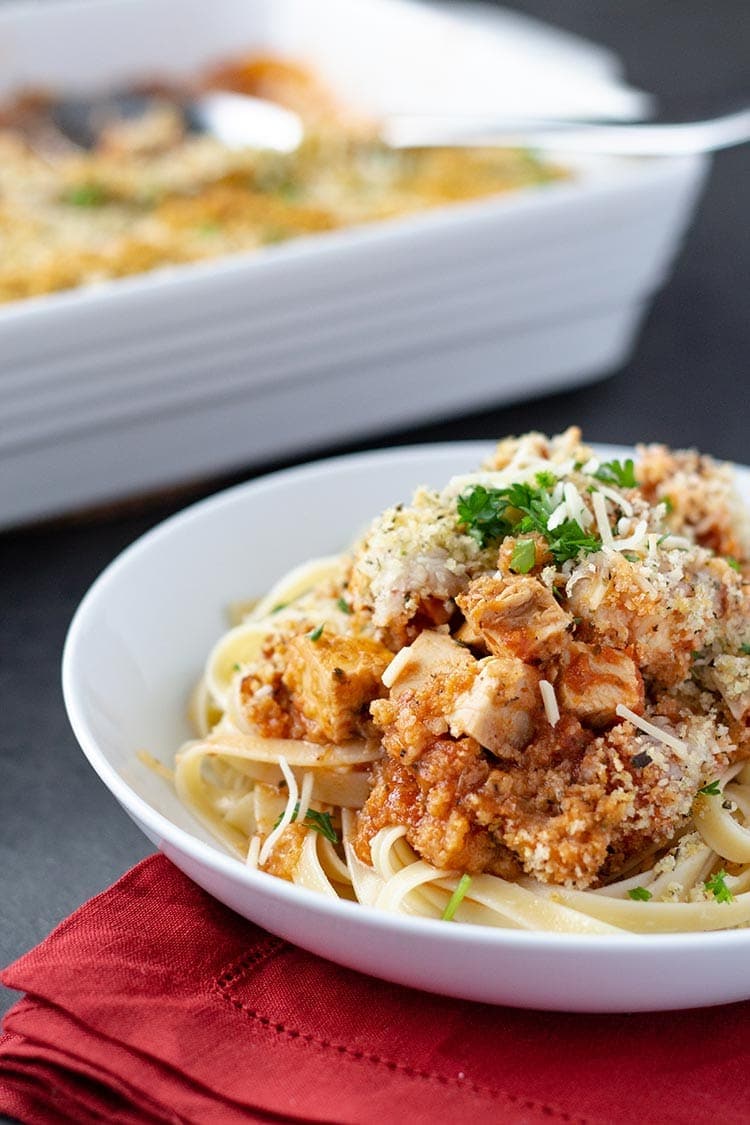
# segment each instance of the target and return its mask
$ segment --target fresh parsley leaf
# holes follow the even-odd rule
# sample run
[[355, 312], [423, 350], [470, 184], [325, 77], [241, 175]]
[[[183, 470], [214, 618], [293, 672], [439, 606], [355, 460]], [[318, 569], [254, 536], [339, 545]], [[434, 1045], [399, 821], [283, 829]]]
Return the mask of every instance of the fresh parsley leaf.
[[324, 629], [324, 624], [321, 624], [308, 633], [309, 639], [313, 642], [317, 642], [321, 637], [323, 633]]
[[574, 558], [581, 554], [586, 554], [598, 551], [601, 547], [601, 539], [597, 536], [586, 533], [576, 520], [567, 520], [556, 528], [552, 533], [546, 532], [550, 547], [550, 551], [556, 562], [561, 563]]
[[500, 540], [512, 532], [514, 526], [505, 516], [507, 505], [503, 490], [491, 489], [478, 485], [469, 489], [458, 498], [457, 505], [458, 516], [468, 533], [483, 547], [495, 540]]
[[718, 778], [699, 789], [699, 793], [709, 796], [717, 796], [721, 794], [720, 784]]
[[[332, 843], [336, 844], [340, 841], [331, 821], [331, 814], [327, 812], [320, 812], [314, 809], [309, 809], [303, 821], [303, 825], [319, 833]], [[299, 811], [299, 800], [295, 805], [290, 823], [296, 822]], [[283, 816], [283, 812], [277, 818], [273, 826], [274, 830], [279, 825]]]
[[725, 561], [731, 568], [737, 572], [741, 572], [741, 566], [737, 559], [731, 556], [725, 556]]
[[458, 907], [464, 898], [472, 882], [472, 878], [467, 874], [463, 874], [452, 894], [447, 904], [442, 916], [442, 920], [447, 921], [452, 921]]
[[328, 812], [320, 812], [313, 809], [309, 809], [304, 821], [305, 826], [310, 828], [319, 833], [326, 839], [334, 844], [338, 843], [339, 839], [335, 829], [332, 824], [331, 819], [331, 814]]
[[107, 193], [101, 185], [94, 183], [71, 186], [63, 195], [64, 202], [77, 207], [101, 207], [107, 200]]
[[746, 655], [750, 655], [750, 644], [746, 643], [742, 643], [740, 646], [740, 651]]
[[557, 478], [551, 471], [545, 470], [537, 473], [535, 478], [538, 486], [548, 490], [554, 489], [557, 483]]
[[348, 615], [351, 615], [352, 609], [343, 597], [339, 597], [337, 601], [337, 606], [340, 611]]
[[732, 902], [734, 897], [732, 893], [726, 885], [725, 881], [727, 873], [722, 868], [704, 884], [706, 890], [712, 893], [716, 902]]
[[602, 463], [592, 476], [604, 483], [615, 484], [623, 488], [630, 488], [637, 487], [634, 468], [634, 463], [633, 459], [628, 459], [623, 463], [618, 460]]
[[520, 574], [526, 574], [534, 567], [536, 559], [536, 549], [534, 540], [530, 539], [519, 539], [516, 544], [512, 553], [510, 564], [510, 569], [514, 572]]
[[550, 494], [543, 489], [520, 483], [516, 483], [506, 488], [496, 489], [477, 485], [467, 490], [458, 498], [457, 508], [460, 521], [469, 533], [484, 547], [513, 533], [527, 534], [533, 532], [540, 534], [548, 541], [550, 552], [556, 562], [562, 563], [579, 555], [600, 549], [601, 541], [597, 536], [586, 533], [576, 520], [568, 519], [550, 532], [547, 525], [554, 508]]
[[639, 886], [628, 890], [627, 894], [629, 898], [635, 901], [648, 901], [652, 898], [652, 894], [646, 888]]

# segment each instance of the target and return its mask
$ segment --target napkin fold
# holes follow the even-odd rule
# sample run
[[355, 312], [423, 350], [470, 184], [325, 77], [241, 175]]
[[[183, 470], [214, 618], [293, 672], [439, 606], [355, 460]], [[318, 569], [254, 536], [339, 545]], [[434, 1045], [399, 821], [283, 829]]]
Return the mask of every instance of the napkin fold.
[[265, 932], [215, 902], [160, 855], [144, 861], [66, 920], [41, 944], [3, 971], [3, 983], [27, 994], [8, 1013], [0, 1046], [0, 1110], [32, 1125], [67, 1122], [125, 1125], [245, 1125], [249, 1122], [422, 1123], [448, 1122], [595, 1125], [662, 1123], [746, 1123], [750, 1118], [750, 1003], [678, 1013], [614, 1016], [586, 1016], [511, 1010], [437, 997], [380, 982], [314, 957]]

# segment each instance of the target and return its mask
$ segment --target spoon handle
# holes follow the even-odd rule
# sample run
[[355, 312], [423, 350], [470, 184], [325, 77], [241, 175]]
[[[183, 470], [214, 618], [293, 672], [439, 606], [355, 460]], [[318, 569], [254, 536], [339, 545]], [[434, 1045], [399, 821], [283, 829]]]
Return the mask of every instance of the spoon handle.
[[711, 152], [745, 143], [750, 140], [750, 102], [745, 107], [714, 118], [683, 123], [618, 123], [574, 122], [465, 116], [393, 115], [382, 125], [381, 134], [387, 144], [395, 148], [496, 146], [617, 155], [684, 155]]

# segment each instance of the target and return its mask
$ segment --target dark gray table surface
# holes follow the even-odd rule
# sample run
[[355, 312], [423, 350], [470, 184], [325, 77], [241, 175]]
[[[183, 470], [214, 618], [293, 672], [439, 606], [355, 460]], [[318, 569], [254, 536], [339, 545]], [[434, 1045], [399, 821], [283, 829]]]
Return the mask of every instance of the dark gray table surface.
[[[83, 758], [67, 725], [58, 682], [63, 637], [75, 606], [94, 577], [123, 547], [189, 498], [185, 498], [84, 526], [28, 529], [0, 535], [0, 962], [6, 963], [43, 937], [56, 922], [150, 851], [150, 845], [116, 805]], [[750, 345], [750, 225], [747, 220], [750, 179], [750, 148], [719, 155], [706, 194], [671, 281], [656, 301], [632, 358], [621, 372], [590, 388], [445, 422], [361, 445], [490, 437], [537, 428], [554, 432], [576, 420], [590, 439], [621, 442], [657, 438], [681, 446], [694, 444], [728, 458], [748, 462], [748, 409]], [[624, 58], [631, 82], [659, 93], [750, 88], [750, 5], [747, 1], [665, 0], [525, 0], [512, 6], [614, 47]], [[253, 476], [258, 467], [248, 467], [235, 480]], [[0, 1003], [6, 1006], [15, 998], [6, 992]]]

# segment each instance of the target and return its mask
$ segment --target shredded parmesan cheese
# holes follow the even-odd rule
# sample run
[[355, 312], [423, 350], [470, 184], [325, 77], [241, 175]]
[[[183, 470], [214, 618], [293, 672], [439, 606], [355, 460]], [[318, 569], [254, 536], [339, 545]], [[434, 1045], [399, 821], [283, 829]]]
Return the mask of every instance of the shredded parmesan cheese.
[[413, 659], [413, 654], [411, 650], [411, 646], [407, 646], [399, 651], [388, 665], [382, 675], [382, 682], [386, 688], [390, 689]]
[[637, 551], [643, 548], [646, 541], [648, 526], [646, 520], [640, 520], [630, 537], [613, 541], [612, 546], [617, 550], [632, 550]]
[[304, 775], [300, 791], [299, 806], [298, 814], [296, 819], [299, 823], [303, 823], [309, 810], [314, 780], [314, 776], [311, 771], [307, 771]]
[[[586, 529], [592, 522], [591, 514], [585, 504], [576, 486], [570, 482], [565, 482], [562, 486], [562, 493], [563, 499], [557, 504], [547, 522], [547, 530], [553, 530], [569, 519], [577, 521], [582, 528]], [[556, 494], [559, 490], [559, 485], [551, 497], [554, 503]]]
[[611, 547], [613, 543], [613, 539], [606, 508], [606, 502], [603, 494], [599, 491], [592, 492], [592, 503], [599, 533], [604, 547]]
[[623, 704], [617, 704], [616, 711], [618, 716], [630, 722], [642, 731], [673, 749], [678, 756], [683, 758], [687, 755], [688, 747], [685, 742], [670, 734], [637, 714]]
[[552, 727], [556, 725], [560, 717], [560, 712], [553, 685], [548, 681], [544, 679], [540, 681], [540, 691], [547, 719]]
[[620, 507], [625, 516], [632, 517], [633, 513], [633, 508], [631, 504], [627, 499], [614, 489], [598, 482], [597, 488], [604, 496]]

